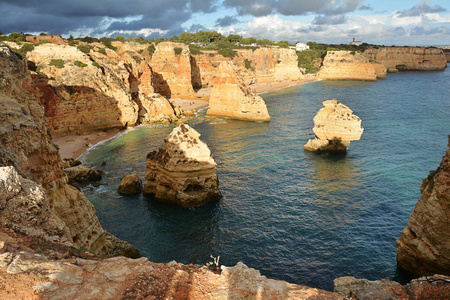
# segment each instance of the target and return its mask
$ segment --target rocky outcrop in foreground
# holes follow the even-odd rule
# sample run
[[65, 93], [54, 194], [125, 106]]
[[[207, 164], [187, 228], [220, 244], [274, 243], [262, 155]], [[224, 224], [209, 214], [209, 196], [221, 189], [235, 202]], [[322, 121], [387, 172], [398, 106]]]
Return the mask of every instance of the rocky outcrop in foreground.
[[450, 135], [449, 137], [449, 147], [436, 171], [432, 171], [428, 177], [424, 179], [421, 185], [421, 196], [418, 201], [413, 212], [410, 217], [406, 228], [402, 231], [402, 235], [397, 241], [397, 263], [398, 267], [416, 276], [431, 275], [436, 273], [441, 274], [450, 275], [450, 168]]
[[214, 85], [211, 92], [211, 96], [209, 102], [209, 108], [206, 114], [256, 121], [270, 121], [270, 117], [265, 103], [263, 99], [255, 94], [245, 83], [238, 70], [232, 62], [225, 61], [221, 63], [217, 75]]
[[[21, 191], [10, 194], [1, 200], [0, 213], [3, 217], [1, 226], [19, 230], [28, 234], [38, 236], [43, 239], [58, 241], [72, 246], [85, 248], [99, 254], [123, 254], [133, 252], [137, 253], [131, 245], [114, 237], [103, 229], [98, 220], [93, 206], [80, 191], [67, 183], [67, 178], [61, 168], [61, 159], [56, 146], [52, 143], [50, 131], [44, 116], [44, 109], [35, 99], [41, 95], [34, 83], [25, 65], [8, 47], [0, 45], [0, 137], [2, 146], [0, 150], [0, 167], [10, 168], [4, 174], [4, 183], [0, 194], [4, 194], [4, 190]], [[40, 228], [38, 224], [48, 224]]]
[[363, 128], [361, 126], [361, 119], [353, 114], [352, 110], [338, 101], [334, 99], [332, 100], [323, 101], [324, 108], [320, 109], [316, 116], [314, 118], [314, 126], [313, 130], [316, 136], [314, 140], [309, 140], [307, 144], [304, 147], [305, 150], [316, 152], [346, 152], [346, 150], [352, 140], [359, 140], [363, 132]]
[[388, 72], [394, 72], [408, 70], [444, 70], [447, 66], [447, 59], [442, 49], [434, 48], [408, 47], [384, 47], [382, 48], [374, 49], [374, 48], [366, 50], [364, 53], [374, 60], [381, 63], [387, 68]]
[[157, 151], [152, 151], [147, 155], [146, 172], [144, 187], [144, 194], [149, 195], [154, 195], [156, 199], [183, 207], [197, 206], [203, 203], [218, 199], [222, 196], [218, 188], [219, 184], [215, 169], [216, 164], [207, 145], [199, 139], [200, 134], [189, 126], [185, 124], [181, 124], [174, 129], [165, 140], [161, 148]]
[[317, 77], [321, 79], [344, 80], [361, 80], [374, 81], [378, 79], [386, 78], [386, 68], [381, 64], [370, 59], [364, 54], [353, 51], [328, 51], [323, 61], [323, 65], [317, 75]]

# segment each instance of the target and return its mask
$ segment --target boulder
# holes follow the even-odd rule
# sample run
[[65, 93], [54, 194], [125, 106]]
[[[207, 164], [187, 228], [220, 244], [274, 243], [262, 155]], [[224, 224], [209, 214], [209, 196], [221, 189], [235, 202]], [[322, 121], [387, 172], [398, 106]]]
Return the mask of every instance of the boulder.
[[270, 117], [265, 103], [263, 99], [255, 94], [245, 83], [237, 68], [232, 62], [224, 61], [220, 65], [214, 85], [211, 91], [211, 93], [207, 115], [214, 115], [256, 121], [270, 121]]
[[200, 135], [199, 133], [186, 124], [181, 124], [174, 129], [165, 140], [161, 148], [157, 151], [152, 151], [147, 155], [146, 172], [144, 187], [144, 195], [154, 195], [157, 200], [177, 205], [183, 207], [197, 206], [210, 201], [219, 199], [222, 196], [218, 188], [219, 184], [215, 169], [216, 164], [207, 145], [199, 139]]
[[334, 99], [323, 102], [324, 108], [320, 109], [316, 116], [314, 118], [314, 126], [313, 130], [316, 136], [314, 140], [309, 140], [307, 144], [304, 147], [305, 150], [316, 152], [330, 152], [345, 153], [347, 148], [352, 140], [359, 140], [363, 132], [363, 128], [361, 126], [361, 119], [353, 114], [352, 110], [338, 101]]
[[97, 181], [101, 180], [103, 171], [93, 169], [85, 166], [83, 165], [78, 165], [74, 167], [64, 168], [64, 172], [67, 176], [70, 182], [72, 180], [81, 183], [89, 181]]
[[450, 135], [449, 137], [449, 147], [436, 171], [432, 171], [428, 177], [424, 179], [420, 187], [421, 195], [410, 217], [406, 228], [403, 229], [401, 237], [397, 241], [397, 267], [416, 276], [421, 276], [439, 274], [450, 275], [450, 228], [449, 224], [450, 212]]
[[135, 174], [131, 175], [127, 175], [122, 177], [120, 185], [118, 189], [118, 193], [120, 194], [127, 195], [132, 195], [139, 194], [143, 191], [142, 182], [138, 175]]

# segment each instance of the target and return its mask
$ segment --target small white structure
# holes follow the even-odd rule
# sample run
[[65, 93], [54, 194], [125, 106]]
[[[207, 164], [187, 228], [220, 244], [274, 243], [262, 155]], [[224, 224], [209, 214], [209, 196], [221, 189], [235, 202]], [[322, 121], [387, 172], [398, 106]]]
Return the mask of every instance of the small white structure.
[[360, 41], [356, 41], [354, 37], [352, 42], [350, 42], [350, 45], [359, 46], [364, 42]]
[[301, 51], [308, 50], [311, 48], [305, 43], [298, 42], [297, 44], [296, 42], [295, 49], [297, 51]]

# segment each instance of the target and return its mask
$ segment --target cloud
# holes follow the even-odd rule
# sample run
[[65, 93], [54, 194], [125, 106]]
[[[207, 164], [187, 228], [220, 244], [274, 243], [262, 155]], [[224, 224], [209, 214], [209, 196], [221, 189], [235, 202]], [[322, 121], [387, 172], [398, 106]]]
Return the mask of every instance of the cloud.
[[442, 27], [432, 28], [428, 28], [428, 29], [421, 26], [416, 26], [411, 30], [410, 35], [415, 36], [428, 36], [436, 34], [446, 35], [450, 35], [450, 30], [447, 28]]
[[369, 5], [363, 5], [359, 7], [358, 10], [364, 10], [371, 11], [374, 9]]
[[437, 13], [446, 11], [446, 9], [438, 5], [436, 5], [432, 7], [428, 5], [428, 1], [425, 1], [407, 10], [401, 11], [399, 17], [406, 17], [421, 16], [422, 14], [433, 13]]
[[216, 22], [216, 26], [225, 27], [232, 25], [233, 25], [239, 22], [238, 19], [232, 16], [225, 16], [225, 17], [217, 19]]
[[345, 24], [347, 21], [346, 17], [344, 15], [338, 16], [324, 16], [321, 15], [317, 16], [313, 19], [312, 24], [317, 25], [332, 25]]
[[274, 0], [224, 0], [223, 5], [227, 7], [236, 9], [239, 15], [243, 15], [264, 16], [269, 15], [274, 9], [277, 2]]
[[309, 13], [316, 13], [328, 15], [333, 15], [342, 14], [354, 11], [363, 4], [364, 4], [364, 0], [321, 0], [309, 1], [287, 0], [278, 0], [277, 11], [284, 15], [303, 15]]

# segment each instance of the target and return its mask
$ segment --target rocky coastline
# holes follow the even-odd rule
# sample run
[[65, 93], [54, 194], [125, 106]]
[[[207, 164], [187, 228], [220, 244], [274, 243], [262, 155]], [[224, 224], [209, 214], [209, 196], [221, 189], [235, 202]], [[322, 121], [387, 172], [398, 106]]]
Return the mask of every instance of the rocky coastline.
[[[170, 100], [176, 97], [191, 100], [197, 96], [194, 89], [193, 78], [206, 78], [201, 84], [212, 85], [207, 78], [195, 75], [201, 68], [194, 64], [188, 48], [173, 43], [159, 45], [154, 56], [138, 45], [117, 45], [118, 52], [106, 49], [104, 55], [93, 48], [85, 53], [63, 44], [40, 45], [26, 55], [35, 67], [45, 64], [38, 72], [30, 72], [25, 61], [20, 60], [7, 46], [0, 45], [0, 104], [4, 109], [0, 112], [2, 147], [0, 154], [0, 185], [4, 191], [0, 199], [0, 278], [5, 279], [1, 282], [0, 299], [34, 298], [51, 299], [57, 297], [68, 299], [156, 299], [160, 298], [189, 299], [382, 299], [444, 299], [450, 297], [450, 277], [432, 274], [438, 272], [449, 276], [447, 246], [440, 237], [448, 235], [448, 229], [437, 226], [430, 234], [420, 225], [435, 220], [448, 221], [448, 190], [449, 149], [444, 157], [440, 167], [422, 183], [422, 195], [410, 220], [398, 242], [398, 266], [410, 272], [417, 271], [417, 276], [426, 275], [404, 286], [388, 280], [372, 282], [363, 279], [343, 278], [335, 280], [335, 292], [330, 292], [266, 278], [257, 271], [239, 263], [233, 267], [217, 266], [213, 269], [204, 266], [184, 265], [174, 262], [163, 264], [149, 262], [146, 258], [133, 259], [140, 255], [128, 242], [121, 240], [104, 230], [95, 214], [95, 209], [82, 192], [70, 185], [63, 171], [61, 157], [52, 135], [76, 134], [84, 139], [84, 148], [66, 155], [73, 156], [86, 149], [89, 143], [113, 136], [118, 130], [140, 124], [158, 122], [165, 123], [178, 121], [187, 112]], [[242, 71], [242, 80], [245, 85], [275, 81], [296, 84], [305, 77], [290, 64], [294, 58], [289, 51], [269, 49], [257, 52], [253, 70]], [[421, 220], [425, 209], [434, 213], [433, 220]], [[54, 59], [65, 61], [63, 69], [51, 64]], [[171, 81], [167, 77], [177, 76], [183, 74], [185, 80]], [[93, 141], [77, 134], [93, 133]], [[383, 78], [374, 67], [372, 78]], [[110, 133], [98, 134], [98, 130], [114, 130]], [[436, 209], [436, 202], [440, 203], [442, 210]], [[242, 53], [241, 60], [251, 53]], [[136, 59], [130, 52], [139, 54]], [[243, 68], [238, 61], [237, 69]]]

